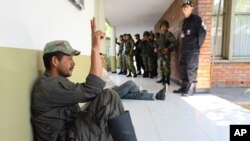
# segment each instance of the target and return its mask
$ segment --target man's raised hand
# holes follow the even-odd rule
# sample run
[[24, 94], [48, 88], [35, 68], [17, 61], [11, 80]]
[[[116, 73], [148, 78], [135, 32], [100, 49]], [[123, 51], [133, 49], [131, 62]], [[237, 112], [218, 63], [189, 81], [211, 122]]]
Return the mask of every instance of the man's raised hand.
[[91, 21], [91, 27], [92, 41], [92, 48], [93, 48], [99, 49], [100, 48], [101, 42], [104, 38], [105, 40], [105, 34], [104, 32], [100, 30], [96, 30], [96, 22], [94, 17]]

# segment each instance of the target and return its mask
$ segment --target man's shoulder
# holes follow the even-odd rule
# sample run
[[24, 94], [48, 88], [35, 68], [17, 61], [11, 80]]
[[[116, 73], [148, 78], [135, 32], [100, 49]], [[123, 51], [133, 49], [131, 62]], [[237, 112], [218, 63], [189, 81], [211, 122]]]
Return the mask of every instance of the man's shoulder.
[[199, 15], [195, 14], [191, 14], [192, 19], [197, 20], [201, 20], [201, 17]]
[[58, 77], [43, 77], [41, 78], [39, 83], [40, 83], [41, 88], [50, 89], [55, 89], [59, 87], [61, 87], [61, 85], [66, 86], [74, 84], [66, 78], [61, 76], [56, 76]]

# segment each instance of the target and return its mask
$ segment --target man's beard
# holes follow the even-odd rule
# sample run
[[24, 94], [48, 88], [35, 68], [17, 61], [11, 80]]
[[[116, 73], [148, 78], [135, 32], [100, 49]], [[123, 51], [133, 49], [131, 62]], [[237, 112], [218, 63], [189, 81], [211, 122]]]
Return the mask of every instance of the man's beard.
[[[71, 75], [71, 73], [64, 73], [66, 72], [60, 69], [58, 71], [60, 76], [66, 77], [70, 77]], [[71, 70], [73, 70], [72, 68]]]

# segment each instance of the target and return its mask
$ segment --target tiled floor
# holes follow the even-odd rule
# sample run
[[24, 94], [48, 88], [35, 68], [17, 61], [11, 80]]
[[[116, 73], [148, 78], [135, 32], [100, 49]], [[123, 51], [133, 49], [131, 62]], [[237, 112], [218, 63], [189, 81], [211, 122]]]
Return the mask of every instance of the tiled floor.
[[[228, 101], [211, 94], [199, 94], [189, 97], [184, 97], [172, 93], [172, 90], [179, 87], [172, 82], [168, 90], [165, 102], [156, 100], [154, 101], [130, 100], [123, 100], [125, 109], [130, 110], [138, 141], [229, 141], [229, 124], [250, 124], [250, 111], [242, 108]], [[156, 93], [159, 89], [163, 86], [154, 82], [158, 79], [141, 78], [140, 76], [137, 78], [128, 78], [123, 75], [110, 74], [113, 80], [120, 84], [130, 79], [134, 80], [139, 85], [141, 89], [146, 89], [150, 92]]]

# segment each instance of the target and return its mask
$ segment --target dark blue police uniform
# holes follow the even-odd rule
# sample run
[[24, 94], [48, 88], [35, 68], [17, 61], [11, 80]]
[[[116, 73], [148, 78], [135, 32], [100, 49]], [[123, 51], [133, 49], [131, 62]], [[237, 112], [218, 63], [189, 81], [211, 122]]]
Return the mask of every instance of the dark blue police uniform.
[[181, 59], [180, 68], [181, 66], [181, 77], [182, 81], [185, 86], [185, 88], [184, 93], [188, 93], [189, 89], [190, 89], [191, 85], [195, 85], [197, 82], [197, 73], [199, 60], [200, 48], [202, 45], [205, 39], [206, 33], [206, 29], [201, 19], [198, 15], [191, 14], [190, 16], [184, 19], [182, 31], [182, 36], [181, 34], [182, 40]]

